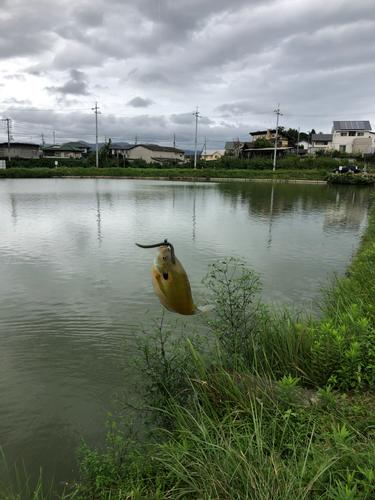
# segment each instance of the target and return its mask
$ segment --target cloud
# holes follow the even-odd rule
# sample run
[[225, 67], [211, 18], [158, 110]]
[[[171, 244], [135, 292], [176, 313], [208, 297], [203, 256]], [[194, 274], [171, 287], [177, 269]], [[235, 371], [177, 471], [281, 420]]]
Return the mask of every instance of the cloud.
[[144, 99], [140, 97], [135, 97], [128, 102], [127, 105], [137, 108], [150, 106], [154, 102], [150, 99]]
[[[91, 109], [97, 101], [102, 113], [99, 118], [99, 134], [131, 142], [136, 132], [140, 140], [170, 145], [175, 133], [179, 146], [194, 144], [195, 124], [193, 113], [198, 105], [201, 118], [198, 122], [198, 142], [205, 140], [224, 142], [238, 136], [243, 140], [248, 139], [250, 130], [273, 128], [276, 124], [275, 110], [280, 102], [280, 125], [307, 130], [313, 128], [329, 133], [334, 119], [368, 119], [375, 124], [375, 113], [371, 108], [371, 83], [375, 75], [375, 5], [373, 0], [354, 3], [350, 0], [302, 2], [298, 0], [190, 0], [157, 0], [105, 0], [37, 0], [37, 8], [31, 8], [27, 0], [7, 3], [0, 19], [0, 55], [4, 68], [1, 91], [10, 112], [29, 98], [38, 110], [26, 117], [31, 130], [60, 128], [61, 135], [81, 140], [93, 134], [94, 117]], [[72, 116], [68, 110], [74, 107], [83, 110]], [[43, 114], [42, 109], [55, 109], [56, 113]], [[151, 109], [152, 115], [144, 112]]]
[[27, 99], [25, 100], [19, 100], [13, 97], [9, 98], [7, 98], [2, 101], [5, 104], [10, 104], [27, 105], [31, 105], [31, 101]]
[[45, 87], [48, 93], [53, 94], [60, 94], [85, 95], [89, 95], [87, 82], [86, 81], [86, 76], [83, 72], [73, 69], [70, 72], [71, 79], [63, 85], [59, 87], [53, 86], [49, 87]]
[[26, 79], [24, 75], [20, 74], [14, 74], [12, 75], [6, 75], [3, 77], [4, 79], [13, 80], [17, 80], [22, 82], [26, 81]]

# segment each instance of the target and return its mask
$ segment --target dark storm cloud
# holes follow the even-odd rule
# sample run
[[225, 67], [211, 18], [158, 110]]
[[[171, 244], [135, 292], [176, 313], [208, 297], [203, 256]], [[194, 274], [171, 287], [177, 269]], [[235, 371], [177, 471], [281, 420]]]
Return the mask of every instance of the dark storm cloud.
[[61, 94], [68, 95], [66, 94], [81, 95], [89, 95], [87, 82], [86, 81], [86, 76], [83, 72], [73, 69], [70, 72], [71, 79], [63, 85], [59, 87], [54, 86], [44, 88], [51, 94]]
[[137, 108], [150, 106], [154, 102], [150, 99], [144, 99], [140, 97], [135, 97], [128, 102], [127, 105]]

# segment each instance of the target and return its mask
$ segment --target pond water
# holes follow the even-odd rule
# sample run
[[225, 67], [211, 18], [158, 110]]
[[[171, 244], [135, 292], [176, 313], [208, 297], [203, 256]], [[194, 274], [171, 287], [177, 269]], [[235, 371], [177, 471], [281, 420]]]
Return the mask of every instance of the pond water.
[[[9, 179], [0, 181], [0, 441], [9, 466], [15, 462], [22, 467], [22, 459], [29, 474], [38, 474], [41, 465], [47, 477], [55, 476], [55, 482], [71, 481], [78, 476], [74, 454], [81, 436], [91, 444], [103, 445], [105, 440], [104, 424], [107, 412], [111, 410], [111, 395], [124, 388], [123, 376], [118, 368], [123, 356], [122, 339], [132, 339], [131, 328], [160, 314], [161, 307], [151, 284], [151, 268], [156, 249], [139, 249], [134, 243], [153, 244], [168, 238], [189, 275], [193, 293], [203, 292], [201, 279], [209, 270], [207, 265], [225, 257], [243, 257], [248, 268], [262, 274], [264, 302], [309, 304], [319, 298], [319, 286], [333, 270], [343, 273], [357, 246], [367, 218], [370, 189], [357, 187], [248, 182], [195, 183], [109, 179]], [[4, 479], [4, 469], [0, 463], [0, 480]]]

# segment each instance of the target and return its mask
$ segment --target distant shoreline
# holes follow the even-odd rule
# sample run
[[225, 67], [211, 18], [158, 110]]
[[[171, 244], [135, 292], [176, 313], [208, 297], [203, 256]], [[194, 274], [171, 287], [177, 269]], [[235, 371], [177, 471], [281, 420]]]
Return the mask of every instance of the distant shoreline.
[[126, 176], [82, 176], [55, 176], [51, 178], [68, 178], [72, 179], [89, 178], [118, 179], [147, 180], [175, 181], [198, 182], [268, 182], [287, 183], [310, 184], [327, 184], [327, 181], [321, 180], [310, 180], [288, 179], [262, 179], [240, 178], [223, 178], [189, 177], [148, 177]]

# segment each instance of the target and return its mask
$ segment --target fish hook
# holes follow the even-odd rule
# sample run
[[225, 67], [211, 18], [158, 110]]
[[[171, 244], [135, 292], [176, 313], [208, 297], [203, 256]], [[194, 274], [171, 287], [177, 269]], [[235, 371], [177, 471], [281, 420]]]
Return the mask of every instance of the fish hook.
[[152, 248], [162, 246], [168, 246], [170, 247], [171, 253], [172, 263], [175, 264], [175, 257], [174, 248], [172, 244], [166, 241], [168, 240], [166, 238], [163, 243], [156, 244], [150, 245], [143, 245], [136, 243], [135, 244], [140, 247], [143, 248]]

